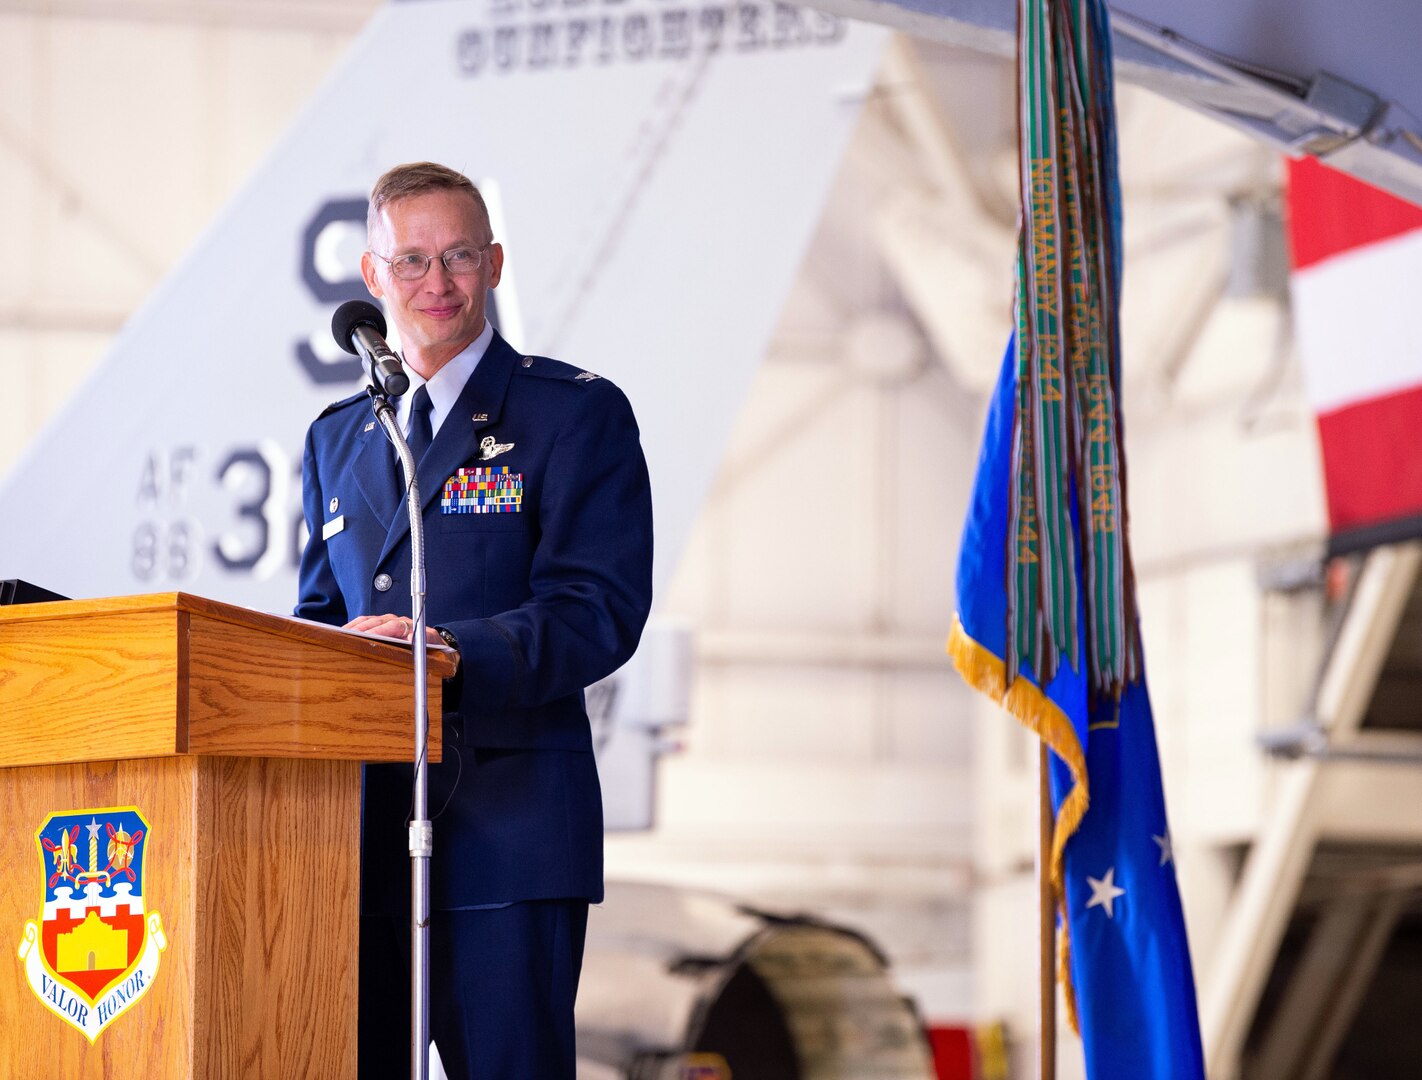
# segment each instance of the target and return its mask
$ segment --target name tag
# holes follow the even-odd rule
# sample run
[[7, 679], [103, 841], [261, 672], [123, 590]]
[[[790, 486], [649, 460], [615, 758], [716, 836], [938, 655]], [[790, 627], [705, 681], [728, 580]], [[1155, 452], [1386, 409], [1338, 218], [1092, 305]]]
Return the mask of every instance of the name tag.
[[322, 531], [322, 539], [326, 540], [340, 532], [344, 529], [345, 525], [344, 515], [342, 514], [324, 524]]

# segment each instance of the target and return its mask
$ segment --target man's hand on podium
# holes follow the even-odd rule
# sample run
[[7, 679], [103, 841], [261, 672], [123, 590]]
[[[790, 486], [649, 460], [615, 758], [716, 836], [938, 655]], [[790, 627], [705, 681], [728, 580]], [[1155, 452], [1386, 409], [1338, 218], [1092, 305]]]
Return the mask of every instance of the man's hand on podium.
[[[375, 635], [393, 638], [409, 642], [413, 632], [413, 620], [408, 617], [390, 614], [360, 616], [346, 624], [344, 628]], [[426, 644], [443, 647], [447, 644], [434, 627], [426, 627]]]

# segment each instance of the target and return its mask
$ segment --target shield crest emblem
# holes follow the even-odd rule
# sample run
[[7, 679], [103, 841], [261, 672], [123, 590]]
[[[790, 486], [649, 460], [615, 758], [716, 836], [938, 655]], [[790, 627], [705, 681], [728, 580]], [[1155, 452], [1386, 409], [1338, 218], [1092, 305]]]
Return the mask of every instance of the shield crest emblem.
[[19, 952], [32, 990], [48, 1008], [94, 1041], [105, 1027], [140, 999], [155, 978], [160, 954], [167, 944], [158, 913], [147, 908], [144, 884], [145, 857], [151, 841], [150, 826], [136, 807], [109, 807], [50, 814], [35, 833], [43, 898], [38, 922], [26, 922]]

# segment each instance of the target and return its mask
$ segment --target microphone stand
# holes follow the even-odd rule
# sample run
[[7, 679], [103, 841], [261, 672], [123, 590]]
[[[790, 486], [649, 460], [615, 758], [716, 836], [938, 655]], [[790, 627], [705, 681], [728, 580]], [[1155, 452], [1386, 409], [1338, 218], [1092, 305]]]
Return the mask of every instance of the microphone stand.
[[428, 737], [426, 629], [426, 563], [422, 509], [414, 458], [397, 420], [395, 408], [377, 387], [383, 385], [372, 361], [372, 384], [366, 387], [375, 416], [399, 455], [406, 482], [412, 551], [411, 565], [412, 645], [415, 691], [414, 696], [415, 756], [413, 804], [408, 839], [411, 868], [411, 1037], [410, 1056], [412, 1080], [428, 1080], [430, 1033], [429, 1008], [430, 912], [430, 862], [432, 855], [432, 824], [428, 817]]

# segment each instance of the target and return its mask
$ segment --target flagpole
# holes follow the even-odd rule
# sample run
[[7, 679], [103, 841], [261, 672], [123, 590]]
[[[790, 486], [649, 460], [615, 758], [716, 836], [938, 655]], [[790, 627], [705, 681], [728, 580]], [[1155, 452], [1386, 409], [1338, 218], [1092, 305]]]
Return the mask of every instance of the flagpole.
[[1054, 821], [1049, 778], [1050, 751], [1044, 740], [1039, 745], [1039, 832], [1037, 858], [1039, 895], [1039, 1000], [1040, 1080], [1055, 1080], [1056, 1020], [1056, 905], [1052, 886], [1050, 869]]

